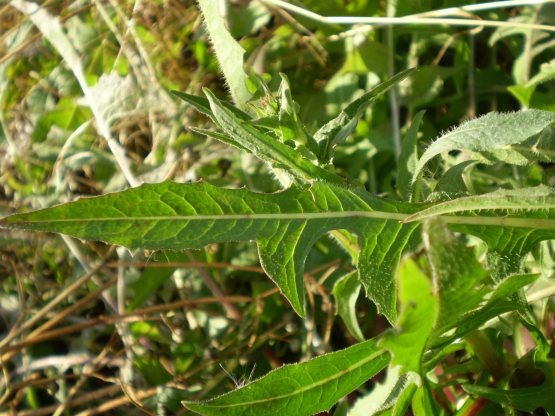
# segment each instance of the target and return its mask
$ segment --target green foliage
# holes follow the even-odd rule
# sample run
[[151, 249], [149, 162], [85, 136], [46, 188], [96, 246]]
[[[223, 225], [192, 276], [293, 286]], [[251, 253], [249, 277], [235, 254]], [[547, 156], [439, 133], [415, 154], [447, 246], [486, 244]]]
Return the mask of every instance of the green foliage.
[[438, 301], [437, 296], [432, 290], [432, 286], [427, 276], [423, 274], [413, 260], [405, 259], [399, 266], [398, 272], [400, 305], [401, 312], [395, 329], [384, 334], [380, 343], [382, 347], [386, 348], [393, 354], [393, 365], [401, 366], [402, 372], [409, 372], [422, 373], [421, 362], [424, 350], [432, 330], [435, 325], [438, 313]]
[[238, 415], [259, 413], [277, 415], [310, 415], [329, 410], [338, 400], [358, 387], [385, 367], [390, 359], [390, 355], [384, 350], [376, 346], [375, 340], [369, 340], [340, 351], [321, 356], [305, 363], [284, 366], [271, 372], [262, 378], [230, 393], [202, 403], [185, 403], [186, 407], [202, 415]]
[[[13, 0], [0, 24], [9, 29], [0, 43], [0, 146], [0, 258], [0, 312], [9, 329], [0, 340], [0, 357], [6, 369], [0, 388], [0, 407], [9, 413], [72, 414], [85, 407], [93, 412], [175, 414], [186, 410], [205, 415], [307, 415], [330, 412], [336, 415], [555, 414], [553, 339], [555, 224], [555, 105], [553, 31], [555, 8], [547, 3], [510, 7], [502, 2], [467, 4], [449, 2], [307, 1], [295, 6], [268, 0], [257, 2], [97, 2], [84, 8], [66, 0], [45, 6]], [[412, 25], [418, 18], [471, 17], [480, 23], [512, 22], [497, 29], [465, 32], [452, 25]], [[358, 16], [409, 16], [394, 27], [350, 25], [367, 21]], [[321, 19], [314, 12], [338, 16]]]
[[199, 5], [214, 48], [215, 53], [229, 88], [230, 95], [237, 106], [243, 108], [250, 98], [246, 85], [247, 76], [243, 68], [243, 58], [245, 51], [234, 39], [226, 27], [227, 23], [225, 19], [221, 14], [220, 3], [208, 0], [199, 0]]
[[343, 276], [337, 280], [334, 286], [333, 291], [337, 306], [337, 313], [342, 319], [352, 335], [360, 342], [364, 341], [364, 337], [362, 333], [357, 319], [356, 310], [356, 305], [359, 294], [360, 293], [361, 285], [355, 272], [351, 272]]
[[[167, 249], [201, 248], [208, 244], [236, 240], [257, 242], [262, 265], [270, 278], [278, 285], [299, 315], [305, 316], [303, 275], [305, 260], [312, 245], [323, 233], [338, 229], [348, 230], [358, 235], [361, 252], [358, 259], [359, 278], [366, 288], [368, 295], [376, 304], [379, 310], [391, 320], [395, 320], [395, 287], [393, 271], [404, 246], [417, 224], [403, 225], [399, 223], [412, 209], [405, 204], [385, 201], [359, 190], [343, 188], [321, 182], [315, 183], [306, 190], [294, 187], [280, 193], [270, 194], [256, 194], [245, 189], [235, 190], [221, 189], [208, 184], [180, 184], [167, 182], [155, 185], [146, 185], [122, 192], [90, 199], [82, 199], [72, 203], [27, 214], [20, 214], [4, 219], [2, 224], [10, 227], [62, 233], [83, 239], [99, 240], [132, 248]], [[373, 238], [380, 232], [380, 239]]]
[[[508, 163], [513, 163], [512, 150], [511, 146], [524, 143], [532, 137], [540, 134], [555, 122], [555, 113], [550, 111], [530, 110], [511, 114], [501, 114], [491, 113], [476, 119], [468, 121], [446, 133], [430, 145], [422, 155], [419, 160], [413, 176], [413, 182], [428, 162], [436, 156], [442, 153], [457, 150], [470, 151], [475, 153], [495, 156], [497, 152], [501, 153], [500, 159]], [[533, 152], [534, 146], [529, 144], [529, 152]], [[541, 153], [541, 148], [537, 148], [534, 153]], [[501, 130], [504, 134], [500, 135]]]

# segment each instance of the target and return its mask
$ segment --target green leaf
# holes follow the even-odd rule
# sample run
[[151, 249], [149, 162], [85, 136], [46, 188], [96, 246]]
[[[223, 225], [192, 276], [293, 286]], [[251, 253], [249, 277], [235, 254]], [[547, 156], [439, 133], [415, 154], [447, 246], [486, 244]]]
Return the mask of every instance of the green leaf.
[[201, 403], [183, 402], [188, 409], [203, 415], [262, 415], [285, 416], [294, 415], [299, 416], [316, 414], [323, 411], [327, 411], [340, 399], [361, 385], [384, 368], [389, 362], [391, 357], [386, 351], [377, 347], [373, 339], [339, 351], [321, 356], [304, 363], [284, 366], [241, 388], [213, 399]]
[[471, 160], [467, 160], [456, 165], [447, 170], [440, 178], [434, 190], [435, 194], [446, 195], [451, 198], [455, 197], [459, 197], [467, 194], [467, 189], [463, 177], [463, 175], [467, 168], [477, 163]]
[[403, 138], [401, 151], [399, 156], [397, 174], [397, 187], [404, 200], [411, 200], [412, 192], [412, 178], [414, 174], [418, 160], [417, 146], [418, 136], [418, 130], [425, 112], [424, 110], [416, 114], [413, 119], [409, 129]]
[[408, 204], [385, 201], [358, 189], [349, 189], [318, 182], [305, 190], [295, 187], [276, 194], [259, 194], [243, 189], [221, 189], [205, 183], [183, 184], [166, 182], [154, 185], [148, 184], [122, 192], [92, 198], [80, 199], [75, 202], [26, 214], [18, 214], [1, 220], [0, 225], [6, 227], [55, 232], [71, 235], [82, 239], [99, 240], [132, 248], [181, 250], [187, 248], [203, 248], [206, 244], [230, 241], [257, 241], [261, 263], [267, 273], [280, 288], [298, 314], [304, 315], [304, 262], [313, 243], [325, 232], [341, 229], [357, 234], [361, 248], [357, 266], [360, 280], [366, 288], [367, 296], [375, 302], [379, 311], [392, 321], [396, 318], [395, 283], [393, 273], [405, 245], [417, 224], [403, 225], [398, 222], [415, 209]]
[[320, 128], [314, 135], [314, 140], [318, 148], [318, 157], [320, 161], [327, 163], [331, 159], [333, 148], [337, 145], [342, 143], [354, 130], [365, 109], [378, 98], [392, 87], [413, 73], [416, 69], [412, 68], [397, 74], [390, 79], [380, 84], [349, 104], [346, 108], [341, 111], [339, 115]]
[[406, 390], [410, 386], [419, 383], [419, 376], [415, 373], [410, 373], [400, 374], [399, 367], [393, 367], [388, 370], [386, 379], [382, 384], [378, 384], [370, 393], [356, 401], [354, 405], [346, 416], [369, 416], [379, 414], [385, 410], [395, 406], [399, 398]]
[[41, 142], [47, 139], [49, 133], [53, 126], [56, 126], [67, 131], [73, 131], [92, 117], [89, 110], [83, 107], [78, 106], [73, 99], [67, 98], [62, 98], [56, 105], [56, 107], [51, 111], [46, 112], [40, 116], [33, 131], [31, 138], [34, 142]]
[[360, 291], [361, 285], [358, 280], [358, 276], [356, 272], [350, 272], [336, 281], [333, 290], [333, 294], [336, 300], [337, 308], [337, 313], [342, 319], [350, 333], [359, 341], [364, 341], [364, 337], [359, 326], [356, 314], [356, 304]]
[[435, 416], [440, 414], [438, 409], [438, 405], [431, 392], [427, 385], [423, 385], [418, 388], [415, 392], [412, 398], [412, 409], [414, 416]]
[[149, 385], [154, 386], [158, 386], [163, 385], [167, 383], [172, 380], [172, 376], [164, 367], [158, 358], [154, 358], [147, 356], [140, 356], [133, 359], [133, 363], [139, 370], [143, 375], [147, 381]]
[[307, 135], [299, 119], [297, 112], [297, 106], [292, 97], [291, 90], [288, 78], [284, 73], [279, 73], [282, 80], [280, 86], [280, 104], [279, 119], [281, 130], [281, 136], [284, 142], [290, 140], [294, 141], [297, 143], [306, 145], [308, 140]]
[[533, 387], [509, 389], [504, 389], [488, 387], [477, 385], [463, 385], [464, 390], [470, 394], [485, 398], [493, 402], [515, 409], [526, 412], [532, 412], [541, 407], [549, 414], [555, 414], [555, 363], [551, 360], [542, 360], [535, 360], [535, 367], [543, 372], [545, 378], [541, 386]]
[[[151, 297], [162, 284], [175, 272], [176, 268], [170, 266], [166, 267], [147, 267], [140, 275], [138, 279], [128, 284], [128, 286], [132, 291], [133, 296], [127, 309], [133, 310], [142, 305], [144, 301]], [[166, 252], [164, 253], [154, 253], [149, 261], [158, 263], [159, 266], [163, 266], [164, 263], [173, 262], [182, 262], [190, 260], [184, 253], [176, 252]]]
[[455, 150], [465, 150], [475, 152], [487, 152], [506, 148], [507, 146], [519, 144], [540, 133], [555, 122], [555, 112], [530, 109], [530, 110], [513, 113], [489, 113], [479, 118], [467, 121], [441, 137], [430, 145], [418, 162], [413, 178], [414, 183], [425, 165], [438, 154]]
[[[210, 107], [210, 102], [206, 98], [186, 93], [181, 91], [171, 90], [170, 92], [177, 97], [181, 99], [194, 107], [198, 111], [203, 114], [209, 117], [215, 122], [213, 113]], [[224, 100], [220, 100], [220, 103], [242, 120], [249, 120], [250, 116], [229, 102]]]
[[344, 183], [342, 179], [334, 174], [313, 164], [294, 149], [259, 131], [256, 127], [251, 124], [246, 122], [238, 117], [218, 100], [211, 91], [205, 89], [204, 91], [208, 99], [212, 112], [217, 123], [223, 131], [243, 147], [262, 160], [270, 163], [275, 167], [284, 169], [294, 177], [302, 182], [310, 182], [316, 180], [323, 180], [338, 184]]
[[244, 108], [251, 96], [246, 86], [247, 76], [243, 68], [243, 58], [245, 51], [231, 35], [227, 28], [227, 22], [220, 13], [219, 2], [211, 0], [198, 0], [212, 43], [217, 58], [229, 89], [232, 98], [235, 104], [240, 108]]
[[478, 328], [483, 324], [492, 319], [504, 313], [515, 311], [522, 307], [519, 303], [508, 299], [524, 287], [534, 282], [539, 276], [535, 274], [516, 274], [508, 277], [502, 282], [490, 290], [489, 297], [485, 294], [480, 306], [476, 309], [466, 313], [455, 316], [446, 323], [434, 329], [434, 333], [429, 345], [435, 348], [450, 343], [455, 339], [459, 338]]
[[486, 152], [479, 154], [488, 162], [501, 162], [524, 166], [529, 164], [533, 161], [548, 163], [555, 161], [555, 128], [548, 127], [539, 134], [528, 139], [521, 143], [508, 146], [504, 148]]
[[408, 409], [411, 404], [412, 399], [418, 388], [417, 384], [409, 383], [397, 398], [394, 406], [391, 410], [391, 416], [406, 416]]
[[421, 271], [413, 260], [406, 257], [400, 264], [398, 272], [400, 305], [401, 313], [398, 321], [393, 329], [383, 334], [380, 345], [390, 351], [393, 355], [393, 365], [400, 365], [403, 373], [411, 371], [422, 374], [421, 359], [429, 336], [436, 321], [439, 307], [437, 297], [432, 291], [432, 286], [427, 276]]
[[[498, 211], [496, 217], [480, 214], [478, 222], [476, 217], [469, 222], [476, 224], [489, 225], [503, 227], [519, 227], [532, 228], [545, 233], [546, 239], [555, 238], [555, 189], [544, 185], [536, 187], [508, 190], [502, 189], [486, 194], [464, 197], [443, 202], [422, 210], [406, 218], [404, 222], [418, 221], [437, 216], [448, 214], [458, 214], [465, 213], [477, 216], [479, 212]], [[444, 220], [454, 224], [467, 224], [470, 217], [461, 216], [457, 217], [445, 217]]]
[[423, 236], [430, 266], [431, 273], [439, 294], [439, 314], [436, 326], [436, 332], [442, 333], [455, 326], [452, 322], [458, 322], [461, 316], [479, 307], [489, 290], [483, 283], [490, 276], [479, 262], [472, 248], [467, 247], [463, 237], [456, 235], [448, 229], [446, 224], [438, 217], [424, 222], [423, 229]]
[[551, 61], [543, 63], [540, 66], [539, 72], [535, 76], [530, 79], [526, 85], [526, 87], [534, 87], [538, 85], [555, 79], [555, 59], [552, 59]]
[[190, 130], [199, 134], [219, 140], [224, 143], [228, 144], [244, 151], [248, 152], [248, 150], [229, 136], [225, 134], [205, 129], [192, 127]]
[[540, 273], [530, 273], [528, 274], [514, 274], [506, 278], [495, 286], [489, 296], [487, 304], [490, 305], [499, 300], [510, 298], [513, 294], [517, 292], [521, 289], [531, 284], [540, 277]]

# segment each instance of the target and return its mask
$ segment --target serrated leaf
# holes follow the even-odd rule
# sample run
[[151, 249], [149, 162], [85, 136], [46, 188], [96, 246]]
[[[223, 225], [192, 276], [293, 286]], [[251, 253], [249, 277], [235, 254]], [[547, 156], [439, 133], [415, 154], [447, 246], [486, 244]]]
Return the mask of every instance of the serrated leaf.
[[357, 319], [356, 312], [356, 303], [360, 292], [361, 286], [356, 272], [350, 272], [336, 281], [333, 290], [333, 294], [336, 301], [337, 309], [337, 313], [342, 319], [350, 333], [359, 341], [365, 341]]
[[275, 167], [284, 169], [299, 181], [304, 182], [311, 182], [315, 180], [323, 180], [338, 184], [345, 182], [340, 177], [312, 163], [291, 147], [278, 141], [274, 138], [263, 133], [250, 123], [246, 122], [238, 117], [218, 100], [211, 91], [205, 89], [204, 91], [208, 99], [215, 120], [221, 129], [243, 147], [249, 149], [249, 152], [263, 160], [269, 162]]
[[230, 241], [257, 241], [262, 265], [267, 273], [281, 289], [297, 313], [304, 316], [304, 262], [313, 243], [322, 235], [331, 230], [344, 229], [357, 234], [361, 248], [357, 266], [360, 280], [366, 288], [367, 296], [375, 302], [379, 311], [392, 321], [396, 318], [395, 283], [393, 273], [405, 245], [417, 224], [403, 225], [398, 222], [415, 209], [408, 204], [385, 201], [358, 189], [349, 189], [323, 183], [315, 183], [305, 190], [295, 187], [276, 194], [259, 194], [243, 189], [221, 189], [205, 183], [183, 184], [166, 182], [154, 185], [148, 184], [122, 192], [91, 198], [80, 199], [75, 202], [31, 213], [14, 215], [3, 219], [0, 226], [63, 233], [83, 239], [98, 240], [131, 248], [180, 250], [187, 248], [203, 248], [206, 244]]
[[380, 84], [349, 104], [346, 108], [341, 111], [339, 115], [324, 125], [315, 133], [313, 138], [318, 149], [317, 155], [320, 161], [326, 163], [331, 159], [333, 147], [343, 142], [354, 130], [365, 109], [378, 98], [392, 87], [404, 79], [417, 69], [412, 68], [399, 73], [388, 80]]
[[390, 354], [377, 346], [373, 339], [339, 351], [322, 356], [304, 363], [284, 366], [245, 386], [229, 393], [207, 401], [198, 403], [183, 402], [188, 409], [203, 415], [260, 415], [285, 416], [294, 415], [299, 416], [316, 414], [323, 411], [327, 411], [340, 399], [361, 385], [384, 368], [390, 361]]
[[428, 340], [436, 321], [439, 307], [437, 297], [432, 291], [432, 285], [429, 279], [418, 267], [412, 259], [406, 258], [400, 264], [397, 275], [399, 282], [399, 296], [401, 313], [398, 321], [393, 329], [383, 334], [380, 345], [390, 351], [393, 356], [393, 365], [399, 365], [403, 373], [411, 371], [422, 374], [421, 359]]
[[211, 0], [198, 0], [210, 37], [217, 58], [234, 102], [238, 107], [243, 108], [249, 100], [251, 96], [246, 86], [247, 76], [243, 68], [243, 58], [245, 51], [231, 35], [227, 28], [227, 22], [220, 13], [219, 2]]
[[397, 172], [397, 187], [404, 200], [411, 200], [412, 192], [412, 179], [418, 160], [417, 146], [418, 136], [418, 130], [422, 121], [425, 111], [419, 111], [414, 117], [410, 127], [406, 134], [403, 136], [401, 151], [399, 156]]
[[468, 121], [448, 132], [431, 144], [423, 154], [418, 162], [412, 181], [415, 182], [426, 164], [433, 158], [441, 153], [457, 150], [465, 150], [475, 152], [489, 152], [505, 148], [512, 145], [521, 144], [533, 136], [537, 135], [555, 122], [555, 112], [530, 109], [530, 110], [512, 113], [489, 113], [479, 118]]

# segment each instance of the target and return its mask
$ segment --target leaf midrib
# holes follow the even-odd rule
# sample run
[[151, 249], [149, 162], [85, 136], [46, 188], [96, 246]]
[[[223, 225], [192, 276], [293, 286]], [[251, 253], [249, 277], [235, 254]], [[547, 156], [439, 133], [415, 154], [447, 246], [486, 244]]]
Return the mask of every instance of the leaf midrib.
[[[388, 354], [387, 350], [380, 350], [359, 361], [354, 365], [348, 367], [340, 371], [329, 377], [319, 380], [319, 381], [300, 388], [289, 393], [273, 397], [255, 400], [247, 402], [235, 403], [223, 405], [211, 405], [207, 403], [202, 403], [201, 407], [209, 407], [226, 408], [244, 406], [249, 406], [267, 402], [280, 400], [300, 394], [318, 387], [341, 377], [353, 371], [384, 354]], [[188, 404], [196, 404], [191, 402], [184, 402]]]
[[[80, 218], [65, 218], [30, 220], [13, 220], [9, 217], [0, 220], [0, 224], [19, 225], [26, 225], [50, 223], [75, 223], [131, 221], [227, 221], [250, 220], [273, 220], [306, 221], [323, 219], [361, 218], [397, 221], [401, 223], [420, 222], [428, 217], [421, 217], [416, 214], [395, 213], [380, 211], [333, 211], [329, 212], [299, 213], [238, 214], [182, 215], [152, 216], [135, 216]], [[466, 216], [438, 215], [429, 215], [441, 218], [448, 224], [495, 226], [522, 228], [534, 228], [555, 230], [555, 219], [484, 216]]]
[[410, 214], [400, 213], [393, 213], [381, 211], [330, 211], [326, 212], [304, 213], [278, 213], [256, 214], [204, 214], [153, 216], [123, 216], [119, 217], [67, 218], [10, 221], [0, 220], [0, 224], [3, 222], [12, 224], [16, 223], [23, 224], [49, 223], [82, 222], [100, 222], [123, 221], [174, 221], [178, 220], [187, 221], [238, 220], [309, 220], [324, 219], [347, 218], [367, 218], [402, 221], [407, 218]]

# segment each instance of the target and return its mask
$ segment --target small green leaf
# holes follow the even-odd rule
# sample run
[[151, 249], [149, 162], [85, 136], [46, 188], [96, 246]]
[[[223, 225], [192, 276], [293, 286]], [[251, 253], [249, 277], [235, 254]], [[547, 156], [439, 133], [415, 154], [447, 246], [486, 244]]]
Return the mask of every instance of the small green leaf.
[[365, 396], [357, 400], [346, 416], [369, 416], [381, 414], [385, 410], [396, 406], [397, 401], [409, 387], [419, 383], [420, 377], [415, 373], [411, 373], [400, 374], [399, 367], [393, 367], [388, 370], [386, 378], [384, 382], [375, 386], [371, 392]]
[[354, 130], [365, 109], [378, 98], [392, 87], [413, 73], [417, 69], [413, 68], [397, 74], [390, 79], [378, 85], [351, 103], [336, 117], [320, 128], [314, 135], [314, 141], [318, 148], [317, 154], [320, 161], [326, 163], [332, 158], [332, 151], [335, 146], [342, 143]]
[[438, 299], [432, 292], [432, 284], [426, 275], [421, 271], [413, 260], [406, 257], [401, 263], [398, 270], [399, 294], [401, 314], [398, 321], [393, 329], [385, 333], [380, 343], [382, 347], [387, 348], [393, 355], [393, 365], [400, 365], [402, 373], [411, 371], [422, 374], [421, 360], [428, 338], [436, 321], [438, 312]]
[[258, 157], [262, 160], [270, 163], [275, 167], [284, 169], [300, 182], [310, 182], [316, 180], [322, 180], [338, 184], [345, 182], [341, 178], [330, 172], [315, 165], [305, 158], [294, 149], [263, 133], [254, 126], [238, 117], [218, 100], [211, 91], [205, 89], [204, 91], [210, 103], [210, 107], [216, 121], [223, 131], [251, 153]]
[[426, 111], [420, 111], [413, 118], [410, 128], [404, 136], [402, 142], [402, 146], [398, 161], [397, 180], [397, 187], [404, 200], [411, 200], [412, 192], [412, 178], [414, 174], [418, 160], [417, 146], [418, 136], [418, 131], [424, 115]]
[[224, 143], [228, 144], [244, 151], [248, 152], [248, 150], [229, 136], [225, 134], [218, 132], [213, 131], [200, 128], [196, 128], [192, 127], [190, 130], [199, 134], [216, 139]]
[[245, 51], [231, 35], [227, 28], [227, 22], [220, 13], [219, 2], [211, 0], [198, 0], [217, 58], [234, 102], [239, 108], [244, 108], [251, 96], [246, 85], [247, 76], [243, 68], [243, 58]]
[[451, 198], [463, 196], [467, 194], [467, 188], [463, 178], [466, 169], [477, 163], [471, 160], [467, 160], [456, 165], [447, 170], [440, 178], [434, 190], [435, 193], [441, 195], [446, 195]]
[[[133, 296], [127, 309], [131, 311], [142, 305], [144, 301], [151, 297], [162, 284], [171, 277], [172, 273], [176, 270], [175, 267], [167, 266], [169, 267], [149, 267], [144, 270], [136, 280], [128, 284], [129, 289], [131, 289]], [[182, 252], [168, 252], [162, 253], [154, 253], [150, 259], [151, 262], [157, 262], [157, 265], [162, 266], [166, 263], [171, 262], [180, 262], [187, 261], [190, 259]]]
[[438, 409], [438, 405], [431, 392], [426, 384], [421, 386], [415, 391], [413, 396], [411, 405], [414, 416], [432, 416], [441, 415]]
[[540, 66], [539, 72], [530, 79], [526, 85], [526, 87], [534, 87], [538, 85], [555, 79], [555, 59], [552, 59], [551, 61], [543, 63]]
[[[210, 107], [210, 102], [206, 98], [190, 94], [180, 91], [172, 90], [171, 93], [194, 107], [198, 111], [203, 114], [209, 117], [214, 121], [214, 115]], [[234, 115], [242, 120], [249, 120], [250, 116], [229, 102], [224, 100], [220, 100], [220, 103], [229, 110], [234, 113]]]
[[516, 274], [505, 278], [505, 280], [492, 289], [490, 289], [489, 297], [485, 295], [481, 305], [476, 309], [466, 313], [454, 316], [441, 326], [435, 327], [433, 336], [431, 337], [430, 346], [434, 348], [450, 343], [455, 339], [463, 336], [478, 328], [486, 322], [504, 313], [511, 312], [522, 308], [521, 304], [509, 299], [516, 294], [524, 287], [532, 283], [537, 279], [538, 275], [534, 274]]
[[311, 415], [328, 410], [340, 399], [357, 388], [388, 365], [391, 357], [386, 351], [378, 347], [373, 339], [339, 351], [321, 356], [304, 363], [284, 366], [241, 388], [205, 402], [183, 402], [188, 409], [203, 415], [248, 415], [296, 416]]
[[540, 273], [531, 273], [529, 274], [515, 274], [507, 277], [501, 282], [496, 285], [493, 289], [488, 298], [488, 306], [499, 300], [510, 298], [513, 294], [517, 292], [521, 289], [531, 284], [540, 277]]
[[337, 306], [337, 313], [342, 319], [350, 333], [359, 341], [364, 341], [364, 337], [359, 326], [356, 314], [356, 304], [360, 291], [361, 285], [358, 280], [358, 276], [356, 272], [351, 272], [337, 280], [334, 286], [333, 291]]
[[479, 307], [489, 290], [483, 283], [490, 276], [479, 262], [472, 248], [467, 247], [463, 237], [456, 235], [448, 229], [446, 224], [440, 219], [436, 218], [424, 222], [423, 229], [423, 240], [425, 244], [432, 275], [439, 294], [439, 313], [436, 331], [443, 332], [454, 327], [453, 322], [457, 322], [461, 316]]
[[281, 130], [281, 135], [284, 141], [292, 140], [298, 144], [306, 145], [308, 141], [308, 138], [304, 128], [301, 123], [297, 111], [297, 106], [292, 97], [289, 81], [287, 77], [284, 73], [279, 73], [282, 80], [280, 87], [280, 104], [279, 119]]

